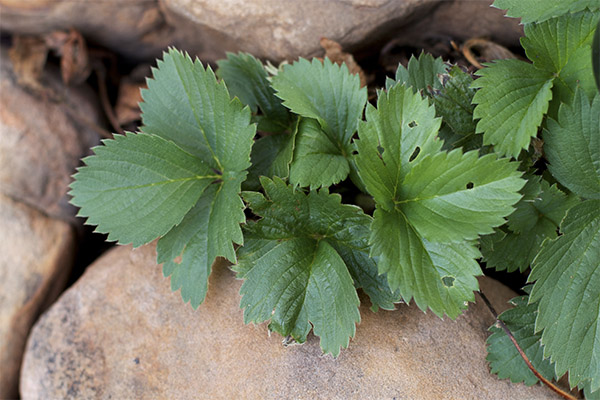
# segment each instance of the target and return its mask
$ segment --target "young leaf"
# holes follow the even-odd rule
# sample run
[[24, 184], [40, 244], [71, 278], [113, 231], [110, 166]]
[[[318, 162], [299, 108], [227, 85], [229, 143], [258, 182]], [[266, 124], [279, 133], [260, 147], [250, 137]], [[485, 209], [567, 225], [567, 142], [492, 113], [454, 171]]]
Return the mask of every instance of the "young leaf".
[[512, 0], [495, 0], [493, 6], [500, 9], [508, 9], [507, 16], [515, 18], [521, 18], [521, 23], [526, 24], [532, 22], [541, 22], [551, 18], [560, 16], [569, 13], [573, 13], [588, 8], [592, 10], [600, 8], [598, 4], [597, 0], [554, 0], [534, 1]]
[[444, 148], [451, 149], [462, 147], [464, 151], [479, 149], [482, 145], [482, 139], [481, 135], [475, 135], [476, 129], [476, 124], [473, 119], [473, 114], [474, 106], [472, 102], [475, 90], [470, 87], [474, 79], [455, 65], [445, 77], [447, 77], [442, 88], [434, 93], [433, 100], [435, 107], [437, 116], [442, 117], [443, 123], [440, 133], [440, 138], [443, 132], [447, 133], [444, 137]]
[[[536, 334], [534, 328], [537, 311], [537, 304], [527, 304], [528, 296], [519, 296], [510, 301], [515, 307], [502, 313], [498, 318], [503, 321], [535, 369], [548, 380], [557, 379], [554, 370], [554, 365], [547, 359], [543, 357], [543, 346], [540, 340], [542, 334]], [[498, 375], [499, 380], [509, 378], [513, 383], [522, 382], [529, 386], [536, 384], [539, 380], [531, 371], [504, 330], [494, 324], [489, 329], [493, 334], [487, 339], [488, 351], [487, 361], [489, 361], [491, 372]]]
[[538, 127], [547, 111], [549, 103], [552, 97], [553, 76], [551, 72], [541, 70], [532, 65], [519, 60], [499, 60], [476, 73], [482, 77], [474, 81], [472, 88], [479, 88], [472, 101], [477, 105], [474, 111], [474, 119], [481, 119], [477, 124], [477, 133], [484, 132], [483, 141], [485, 145], [493, 144], [497, 153], [507, 156], [517, 157], [520, 151], [528, 147], [531, 137], [536, 136]]
[[281, 100], [275, 96], [275, 92], [271, 86], [266, 72], [261, 62], [251, 55], [247, 53], [237, 53], [239, 54], [227, 53], [227, 59], [217, 61], [218, 66], [217, 75], [224, 80], [231, 95], [236, 96], [245, 104], [249, 106], [255, 114], [259, 107], [265, 118], [280, 131], [286, 129], [289, 124], [289, 114], [286, 108], [282, 105]]
[[543, 134], [544, 142], [544, 150], [549, 163], [549, 169], [553, 176], [563, 185], [578, 195], [585, 198], [600, 199], [600, 95], [596, 94], [591, 105], [582, 90], [577, 90], [571, 105], [562, 104], [559, 109], [558, 120], [549, 119]]
[[395, 85], [405, 85], [408, 87], [412, 87], [413, 91], [422, 91], [430, 89], [435, 90], [440, 90], [442, 86], [439, 75], [447, 74], [448, 67], [440, 57], [434, 59], [432, 55], [422, 52], [417, 59], [412, 55], [406, 68], [400, 64], [396, 70], [395, 81], [387, 77], [386, 84], [386, 91]]
[[[310, 187], [327, 186], [347, 177], [350, 168], [348, 164], [352, 158], [351, 138], [356, 131], [358, 122], [361, 118], [367, 98], [366, 88], [360, 88], [359, 76], [350, 74], [345, 65], [339, 66], [326, 58], [323, 62], [316, 59], [311, 62], [301, 59], [292, 65], [285, 65], [282, 71], [272, 78], [273, 86], [277, 91], [277, 96], [284, 100], [284, 105], [300, 116], [317, 120], [322, 133], [312, 129], [305, 135], [299, 133], [299, 139], [315, 140], [314, 145], [306, 142], [297, 145], [302, 155], [313, 154], [321, 146], [326, 146], [326, 150], [322, 150], [315, 156], [303, 157], [303, 160], [295, 160], [292, 169], [315, 169], [314, 161], [336, 172], [330, 179], [322, 179], [318, 182], [310, 182]], [[305, 181], [301, 182], [295, 179], [298, 175], [292, 173], [291, 183], [305, 185]]]
[[372, 107], [367, 108], [367, 121], [359, 126], [357, 165], [368, 190], [377, 203], [370, 241], [372, 245], [371, 255], [379, 257], [379, 271], [387, 273], [392, 290], [399, 288], [403, 298], [408, 301], [413, 297], [420, 308], [430, 307], [438, 316], [444, 313], [455, 318], [465, 306], [464, 302], [473, 299], [472, 291], [478, 289], [474, 276], [482, 273], [474, 259], [480, 256], [472, 241], [480, 234], [492, 232], [494, 227], [502, 224], [520, 197], [518, 191], [524, 184], [516, 170], [517, 164], [495, 159], [493, 155], [478, 158], [476, 151], [464, 154], [458, 150], [447, 153], [439, 151], [441, 143], [435, 139], [440, 120], [433, 118], [435, 111], [425, 98], [398, 84], [380, 95], [376, 109]]
[[127, 133], [127, 135], [115, 135], [113, 140], [103, 140], [103, 146], [94, 147], [95, 155], [85, 158], [86, 166], [80, 168], [71, 187], [72, 203], [80, 208], [78, 216], [88, 217], [87, 224], [98, 225], [96, 231], [109, 234], [108, 240], [115, 240], [122, 244], [132, 243], [136, 247], [149, 242], [164, 234], [181, 221], [209, 184], [219, 177], [202, 160], [186, 152], [173, 143], [155, 135]]
[[[182, 287], [182, 296], [195, 307], [203, 301], [206, 290], [206, 279], [215, 257], [222, 256], [235, 263], [236, 258], [232, 242], [242, 244], [244, 239], [239, 224], [244, 222], [243, 203], [240, 198], [241, 184], [245, 179], [250, 162], [250, 154], [256, 127], [250, 124], [250, 109], [243, 106], [237, 98], [232, 100], [223, 82], [219, 83], [211, 69], [205, 68], [197, 59], [194, 63], [189, 56], [172, 48], [158, 64], [158, 69], [154, 69], [154, 78], [148, 80], [148, 89], [142, 91], [143, 131], [157, 135], [173, 142], [208, 165], [213, 175], [211, 188], [204, 193], [199, 200], [197, 196], [191, 206], [198, 201], [193, 210], [173, 228], [161, 239], [157, 250], [159, 262], [164, 262], [165, 275], [173, 274], [172, 281], [173, 288]], [[180, 264], [173, 261], [178, 256], [183, 257]], [[172, 210], [179, 210], [172, 203]]]
[[261, 178], [267, 198], [256, 192], [246, 192], [244, 196], [253, 212], [262, 217], [258, 222], [248, 224], [245, 230], [245, 245], [239, 251], [239, 264], [233, 268], [244, 281], [241, 291], [245, 322], [262, 322], [271, 319], [270, 328], [285, 336], [290, 335], [299, 342], [304, 342], [312, 324], [315, 334], [320, 337], [323, 350], [337, 356], [341, 347], [346, 347], [350, 337], [354, 335], [355, 323], [359, 321], [358, 300], [353, 280], [369, 294], [373, 303], [388, 309], [394, 299], [383, 277], [377, 277], [375, 263], [368, 259], [368, 228], [371, 218], [363, 213], [358, 207], [340, 204], [340, 196], [328, 194], [327, 189], [307, 194], [286, 185], [279, 177], [272, 181], [266, 178]]
[[556, 372], [559, 377], [568, 371], [571, 386], [578, 385], [586, 380], [590, 380], [590, 391], [597, 391], [600, 387], [600, 290], [600, 200], [588, 200], [570, 209], [561, 225], [563, 235], [552, 241], [546, 241], [535, 260], [529, 281], [535, 282], [530, 298], [530, 303], [538, 302], [538, 316], [536, 322], [536, 332], [542, 331], [542, 342], [545, 346], [544, 355], [556, 363]]
[[522, 272], [528, 268], [540, 249], [543, 241], [547, 238], [552, 239], [557, 237], [556, 231], [568, 209], [575, 205], [578, 201], [576, 196], [563, 194], [555, 185], [551, 186], [544, 180], [537, 176], [530, 176], [522, 192], [524, 196], [516, 205], [516, 209], [508, 218], [508, 233], [497, 232], [482, 239], [481, 244], [482, 253], [488, 267], [511, 272], [518, 270]]

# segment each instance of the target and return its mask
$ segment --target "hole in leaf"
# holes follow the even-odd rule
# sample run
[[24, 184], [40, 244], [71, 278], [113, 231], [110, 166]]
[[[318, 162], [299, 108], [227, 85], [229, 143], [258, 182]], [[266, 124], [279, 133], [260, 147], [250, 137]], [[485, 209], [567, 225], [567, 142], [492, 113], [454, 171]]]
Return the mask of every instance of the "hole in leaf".
[[473, 182], [469, 182], [468, 184], [467, 182], [466, 188], [468, 189], [472, 189], [474, 186]]
[[445, 276], [441, 278], [444, 285], [445, 286], [449, 288], [454, 286], [454, 284], [455, 278], [451, 276]]
[[420, 152], [420, 148], [418, 145], [413, 152], [409, 159], [409, 162], [411, 162], [417, 157]]
[[410, 128], [414, 128], [414, 127], [418, 126], [418, 123], [414, 120], [410, 122], [409, 121], [408, 125]]

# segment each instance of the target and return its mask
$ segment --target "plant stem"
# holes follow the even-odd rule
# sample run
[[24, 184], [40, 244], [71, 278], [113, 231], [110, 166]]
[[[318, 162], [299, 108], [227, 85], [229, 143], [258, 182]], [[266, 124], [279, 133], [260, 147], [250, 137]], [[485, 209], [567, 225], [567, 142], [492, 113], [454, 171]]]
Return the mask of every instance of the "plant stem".
[[485, 295], [480, 290], [479, 294], [494, 317], [496, 321], [496, 324], [500, 326], [508, 336], [518, 352], [528, 367], [537, 378], [545, 384], [552, 390], [558, 394], [562, 397], [566, 399], [573, 400], [577, 398], [564, 391], [548, 380], [539, 373], [531, 363], [524, 351], [520, 347], [516, 340], [506, 325], [498, 318], [498, 314]]

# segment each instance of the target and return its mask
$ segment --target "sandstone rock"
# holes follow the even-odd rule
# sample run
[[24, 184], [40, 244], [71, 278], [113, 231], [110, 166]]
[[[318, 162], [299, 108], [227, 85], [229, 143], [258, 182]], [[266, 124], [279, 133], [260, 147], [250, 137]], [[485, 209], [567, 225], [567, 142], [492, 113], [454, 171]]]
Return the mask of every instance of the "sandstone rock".
[[[280, 335], [268, 335], [266, 325], [244, 325], [238, 292], [241, 284], [224, 264], [217, 262], [214, 266], [206, 302], [195, 311], [181, 301], [179, 293], [172, 293], [155, 260], [155, 246], [146, 246], [132, 251], [130, 247], [119, 247], [112, 250], [87, 269], [84, 275], [36, 324], [28, 341], [21, 378], [22, 399], [59, 398], [257, 398], [338, 399], [361, 398], [448, 399], [545, 399], [556, 398], [549, 389], [539, 386], [531, 387], [498, 380], [489, 373], [485, 358], [485, 342], [493, 317], [481, 301], [470, 305], [469, 311], [455, 320], [441, 320], [431, 313], [424, 314], [414, 306], [399, 305], [397, 311], [372, 313], [365, 303], [361, 308], [362, 321], [357, 328], [356, 336], [337, 359], [322, 355], [316, 337], [311, 336], [305, 345], [282, 347]], [[485, 287], [498, 291], [506, 300], [515, 295], [496, 282], [486, 282]]]
[[0, 0], [0, 12], [2, 16], [2, 30], [20, 34], [42, 34], [57, 30], [66, 30], [73, 28], [80, 32], [90, 41], [107, 47], [133, 59], [152, 59], [158, 57], [168, 46], [173, 45], [197, 54], [203, 59], [213, 61], [224, 56], [224, 48], [235, 50], [235, 44], [224, 42], [220, 34], [208, 31], [192, 22], [172, 16], [165, 17], [158, 0], [73, 0]]
[[74, 219], [75, 211], [68, 203], [67, 192], [71, 174], [92, 145], [99, 141], [97, 133], [73, 121], [71, 112], [97, 124], [99, 117], [90, 95], [81, 89], [66, 89], [61, 85], [59, 74], [42, 74], [43, 91], [33, 93], [18, 86], [6, 51], [0, 48], [0, 398], [14, 398], [17, 394], [20, 365], [27, 335], [36, 318], [63, 289], [71, 269], [75, 248], [75, 234], [70, 220]]
[[68, 203], [67, 191], [71, 176], [80, 162], [80, 158], [88, 153], [91, 146], [99, 142], [98, 134], [75, 116], [95, 124], [99, 123], [100, 117], [94, 94], [82, 87], [68, 88], [62, 85], [59, 74], [45, 73], [42, 77], [42, 85], [52, 90], [52, 95], [44, 92], [34, 93], [19, 86], [6, 51], [2, 48], [0, 56], [0, 191], [6, 195], [39, 209], [48, 215], [66, 219], [72, 218], [75, 214], [75, 208]]
[[30, 207], [0, 194], [0, 374], [0, 399], [15, 398], [18, 392], [17, 388], [22, 356], [29, 330], [44, 305], [56, 298], [64, 286], [70, 270], [74, 248], [74, 234], [70, 225], [66, 222], [50, 218]]
[[277, 61], [296, 58], [300, 56], [308, 57], [323, 54], [319, 39], [326, 37], [341, 44], [345, 50], [349, 51], [375, 43], [389, 35], [391, 31], [413, 19], [415, 14], [427, 12], [438, 0], [332, 0], [328, 1], [312, 0], [299, 1], [293, 0], [275, 0], [255, 1], [233, 0], [218, 1], [210, 0], [162, 0], [167, 15], [176, 15], [221, 33], [235, 42], [241, 49], [261, 58], [266, 58]]

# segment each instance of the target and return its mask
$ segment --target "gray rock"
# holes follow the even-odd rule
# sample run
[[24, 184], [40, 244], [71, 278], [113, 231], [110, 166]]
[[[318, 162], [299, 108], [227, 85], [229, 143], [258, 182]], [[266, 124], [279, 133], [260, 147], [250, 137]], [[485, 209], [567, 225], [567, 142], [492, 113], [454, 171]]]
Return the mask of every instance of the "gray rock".
[[[268, 334], [266, 325], [244, 325], [238, 292], [241, 284], [222, 261], [214, 264], [206, 302], [195, 311], [182, 301], [178, 292], [172, 293], [155, 260], [155, 246], [149, 245], [133, 250], [129, 247], [116, 247], [87, 269], [84, 275], [36, 324], [28, 341], [21, 378], [22, 399], [59, 398], [257, 398], [338, 399], [361, 398], [446, 399], [549, 399], [557, 397], [548, 389], [540, 386], [529, 387], [500, 380], [490, 374], [486, 361], [485, 340], [494, 318], [480, 299], [455, 321], [440, 319], [431, 313], [425, 314], [413, 305], [399, 305], [396, 311], [371, 312], [367, 303], [361, 306], [362, 322], [358, 325], [355, 337], [337, 359], [322, 355], [317, 338], [311, 335], [304, 345], [283, 347], [280, 335]], [[502, 297], [502, 303], [515, 294], [496, 282], [487, 279], [481, 282], [491, 299]], [[503, 304], [494, 304], [501, 311]]]

